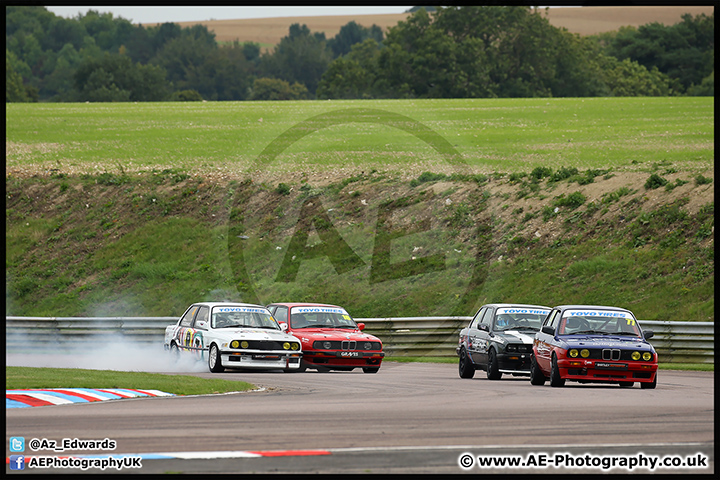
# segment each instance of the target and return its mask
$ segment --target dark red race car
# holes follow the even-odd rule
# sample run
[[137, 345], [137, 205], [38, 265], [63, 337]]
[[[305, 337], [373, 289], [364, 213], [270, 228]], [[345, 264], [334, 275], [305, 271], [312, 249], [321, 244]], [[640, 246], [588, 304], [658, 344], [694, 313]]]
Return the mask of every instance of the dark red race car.
[[649, 330], [643, 331], [633, 313], [623, 308], [604, 306], [566, 305], [553, 308], [544, 321], [540, 331], [535, 334], [531, 367], [531, 384], [542, 385], [549, 379], [552, 387], [562, 387], [567, 380], [583, 383], [611, 383], [631, 388], [636, 381], [644, 389], [655, 389], [657, 381], [658, 358], [654, 348], [648, 341], [654, 334]]
[[301, 340], [303, 355], [300, 371], [310, 368], [320, 371], [335, 370], [349, 371], [359, 367], [366, 373], [377, 373], [384, 357], [382, 341], [378, 338], [363, 332], [364, 324], [355, 322], [345, 309], [339, 306], [316, 303], [274, 303], [266, 306], [281, 325], [287, 325], [287, 332]]

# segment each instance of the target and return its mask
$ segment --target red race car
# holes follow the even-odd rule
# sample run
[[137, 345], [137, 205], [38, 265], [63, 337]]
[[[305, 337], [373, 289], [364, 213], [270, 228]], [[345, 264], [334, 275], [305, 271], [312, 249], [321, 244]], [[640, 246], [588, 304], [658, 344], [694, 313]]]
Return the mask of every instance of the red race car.
[[319, 371], [336, 370], [350, 371], [359, 367], [366, 373], [377, 373], [384, 356], [381, 339], [361, 331], [366, 327], [363, 323], [356, 323], [343, 307], [332, 305], [313, 303], [274, 303], [267, 306], [274, 317], [287, 332], [301, 340], [303, 355], [300, 372], [310, 367]]
[[604, 306], [566, 305], [553, 308], [545, 319], [541, 328], [535, 335], [530, 371], [532, 385], [543, 385], [548, 378], [552, 387], [562, 387], [567, 380], [583, 383], [612, 383], [631, 388], [636, 381], [644, 389], [655, 389], [657, 382], [658, 356], [654, 348], [647, 340], [653, 336], [653, 331], [641, 329], [639, 323], [632, 312], [623, 308]]

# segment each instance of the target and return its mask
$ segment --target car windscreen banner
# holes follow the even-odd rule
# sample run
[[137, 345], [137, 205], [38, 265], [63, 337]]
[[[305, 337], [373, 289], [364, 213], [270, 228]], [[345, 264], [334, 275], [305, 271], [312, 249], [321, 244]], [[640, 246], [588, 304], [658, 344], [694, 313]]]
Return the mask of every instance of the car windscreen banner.
[[291, 312], [293, 314], [323, 313], [331, 313], [340, 315], [344, 317], [350, 317], [348, 313], [342, 308], [336, 307], [327, 307], [313, 306], [311, 307], [292, 307]]
[[547, 316], [550, 310], [548, 309], [519, 308], [516, 307], [512, 308], [502, 308], [498, 309], [497, 313], [498, 315], [503, 314], [521, 314], [538, 315]]
[[566, 310], [563, 314], [563, 318], [568, 318], [577, 316], [584, 317], [613, 318], [622, 318], [630, 320], [635, 321], [634, 316], [629, 312], [618, 311], [596, 310]]
[[264, 308], [255, 307], [237, 306], [224, 306], [222, 307], [216, 307], [213, 309], [214, 313], [238, 312], [245, 313], [256, 313], [261, 314], [270, 315], [268, 310]]

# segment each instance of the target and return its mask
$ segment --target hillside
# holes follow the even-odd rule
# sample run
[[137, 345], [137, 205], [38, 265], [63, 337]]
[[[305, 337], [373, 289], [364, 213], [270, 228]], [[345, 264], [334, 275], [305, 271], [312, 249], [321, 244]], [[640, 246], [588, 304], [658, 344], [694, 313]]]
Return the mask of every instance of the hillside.
[[[303, 300], [345, 304], [357, 317], [471, 315], [481, 302], [508, 300], [547, 304], [570, 303], [618, 304], [632, 309], [643, 319], [708, 321], [714, 319], [714, 186], [710, 177], [669, 167], [656, 167], [655, 177], [647, 171], [579, 172], [561, 180], [520, 175], [477, 175], [462, 179], [446, 174], [415, 171], [325, 172], [265, 177], [261, 180], [227, 176], [213, 178], [170, 171], [145, 175], [88, 174], [73, 176], [57, 173], [12, 170], [6, 175], [7, 314], [49, 316], [178, 316], [187, 304], [207, 297], [261, 302]], [[298, 276], [284, 281], [276, 267], [300, 223], [290, 213], [313, 202], [324, 207], [332, 225], [362, 258], [339, 275], [326, 260], [305, 262]], [[422, 224], [439, 239], [435, 246], [397, 242], [392, 263], [413, 269], [410, 259], [428, 257], [439, 251], [447, 252], [448, 262], [468, 265], [438, 277], [393, 271], [395, 282], [367, 283], [367, 267], [372, 238], [378, 239], [370, 207], [392, 205], [392, 222], [405, 233]], [[301, 249], [330, 242], [322, 230], [322, 214], [316, 210]], [[478, 247], [475, 267], [454, 253]], [[652, 184], [650, 178], [662, 178], [666, 185]], [[248, 273], [239, 273], [237, 262], [244, 263]]]
[[[273, 46], [288, 34], [289, 26], [296, 23], [307, 25], [311, 31], [325, 33], [326, 38], [332, 38], [337, 34], [342, 26], [352, 21], [366, 27], [377, 25], [385, 30], [406, 19], [409, 14], [395, 14], [330, 16], [284, 17], [255, 19], [215, 20], [196, 22], [177, 22], [184, 27], [200, 24], [207, 26], [209, 30], [215, 33], [217, 42], [255, 42], [266, 48]], [[654, 22], [671, 25], [681, 21], [682, 14], [689, 13], [694, 16], [701, 14], [711, 15], [714, 11], [714, 6], [626, 6], [618, 7], [551, 7], [547, 11], [541, 10], [552, 25], [582, 35], [590, 35], [617, 30], [623, 26], [638, 26]], [[144, 24], [150, 26], [156, 24]]]

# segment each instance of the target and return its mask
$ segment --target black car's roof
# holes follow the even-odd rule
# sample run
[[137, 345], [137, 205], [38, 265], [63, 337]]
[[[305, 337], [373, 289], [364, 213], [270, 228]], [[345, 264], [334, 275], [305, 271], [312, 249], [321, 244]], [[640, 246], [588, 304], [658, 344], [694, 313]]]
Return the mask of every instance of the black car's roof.
[[579, 304], [581, 305], [562, 305], [553, 307], [562, 311], [572, 309], [586, 309], [605, 310], [609, 310], [622, 311], [632, 313], [630, 310], [620, 307], [611, 306], [589, 305], [585, 305]]

